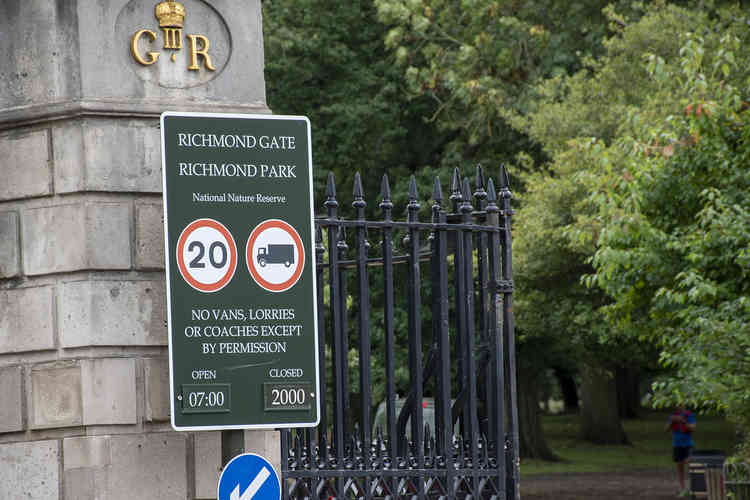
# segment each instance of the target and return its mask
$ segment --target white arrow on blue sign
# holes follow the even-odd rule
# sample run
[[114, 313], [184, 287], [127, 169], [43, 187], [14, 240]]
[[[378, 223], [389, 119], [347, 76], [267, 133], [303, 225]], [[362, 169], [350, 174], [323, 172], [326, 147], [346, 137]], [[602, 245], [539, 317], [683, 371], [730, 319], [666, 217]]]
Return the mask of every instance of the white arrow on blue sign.
[[219, 500], [280, 500], [281, 494], [280, 481], [270, 462], [260, 455], [250, 453], [246, 453], [234, 457], [223, 470], [219, 479], [217, 496]]

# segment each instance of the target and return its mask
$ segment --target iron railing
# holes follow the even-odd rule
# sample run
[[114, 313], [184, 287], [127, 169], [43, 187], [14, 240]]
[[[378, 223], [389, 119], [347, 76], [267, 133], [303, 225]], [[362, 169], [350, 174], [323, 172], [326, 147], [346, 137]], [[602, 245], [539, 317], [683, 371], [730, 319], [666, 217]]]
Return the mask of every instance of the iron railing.
[[[420, 204], [415, 177], [410, 178], [406, 221], [395, 221], [388, 177], [383, 177], [380, 202], [381, 220], [368, 220], [365, 215], [366, 203], [359, 174], [354, 178], [354, 219], [340, 218], [333, 175], [328, 176], [325, 204], [326, 216], [316, 219], [316, 259], [320, 373], [321, 419], [317, 429], [282, 430], [282, 498], [340, 499], [347, 498], [475, 498], [518, 499], [518, 423], [516, 399], [514, 330], [512, 306], [511, 201], [507, 172], [501, 168], [499, 192], [491, 179], [485, 184], [481, 168], [477, 168], [475, 191], [471, 194], [469, 179], [461, 181], [458, 169], [454, 170], [449, 208], [445, 208], [440, 180], [434, 179], [430, 222], [419, 221]], [[373, 311], [371, 286], [377, 288], [384, 366], [374, 367], [384, 373], [385, 414], [384, 427], [373, 428], [372, 372], [372, 339]], [[410, 387], [401, 411], [396, 413], [396, 351], [407, 348]], [[357, 352], [359, 391], [350, 388], [350, 352]], [[434, 428], [425, 423], [422, 403], [426, 397], [434, 398]], [[399, 329], [394, 316], [397, 308], [408, 310], [408, 327]], [[358, 410], [350, 408], [353, 393], [357, 393]], [[403, 234], [401, 255], [394, 242]], [[379, 244], [374, 249], [369, 242], [378, 234]], [[355, 250], [354, 258], [348, 258], [350, 242]], [[357, 326], [353, 330], [348, 322], [355, 317]], [[407, 273], [397, 273], [405, 264]], [[348, 344], [356, 340], [356, 350]]]

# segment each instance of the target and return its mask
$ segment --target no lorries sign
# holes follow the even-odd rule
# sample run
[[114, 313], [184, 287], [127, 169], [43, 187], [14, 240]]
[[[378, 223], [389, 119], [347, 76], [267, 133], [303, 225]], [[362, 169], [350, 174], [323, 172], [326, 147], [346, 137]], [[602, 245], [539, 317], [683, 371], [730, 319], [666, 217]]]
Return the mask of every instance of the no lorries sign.
[[170, 367], [171, 420], [177, 431], [315, 426], [319, 419], [318, 372], [315, 292], [310, 125], [306, 117], [166, 112], [161, 117]]

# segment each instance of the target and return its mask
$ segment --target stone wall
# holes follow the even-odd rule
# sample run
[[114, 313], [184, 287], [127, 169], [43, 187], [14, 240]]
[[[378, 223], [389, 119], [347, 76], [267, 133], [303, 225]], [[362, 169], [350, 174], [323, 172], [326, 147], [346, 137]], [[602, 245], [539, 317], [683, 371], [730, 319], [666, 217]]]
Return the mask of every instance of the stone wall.
[[[7, 0], [0, 5], [0, 56], [5, 62], [0, 73], [0, 499], [175, 499], [214, 498], [221, 461], [221, 432], [175, 433], [169, 425], [169, 394], [161, 180], [159, 113], [166, 110], [266, 112], [259, 0], [217, 0], [208, 5], [197, 0], [184, 0], [188, 14], [209, 8], [216, 12], [211, 25], [193, 27], [218, 38], [217, 47], [226, 62], [219, 74], [197, 79], [180, 68], [149, 74], [128, 56], [128, 38], [142, 23], [159, 26], [152, 14], [156, 1], [116, 0], [105, 2]], [[279, 450], [276, 433], [255, 433], [245, 436], [248, 450]], [[231, 44], [221, 44], [221, 29], [231, 34]]]

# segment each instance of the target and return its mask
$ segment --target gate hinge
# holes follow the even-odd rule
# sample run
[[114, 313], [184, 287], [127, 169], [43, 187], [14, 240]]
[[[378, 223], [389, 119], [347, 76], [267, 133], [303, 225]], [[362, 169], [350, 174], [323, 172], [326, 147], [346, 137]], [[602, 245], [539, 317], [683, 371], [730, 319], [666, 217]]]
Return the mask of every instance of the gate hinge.
[[497, 292], [502, 293], [512, 293], [514, 290], [514, 284], [513, 280], [498, 280], [496, 287]]

